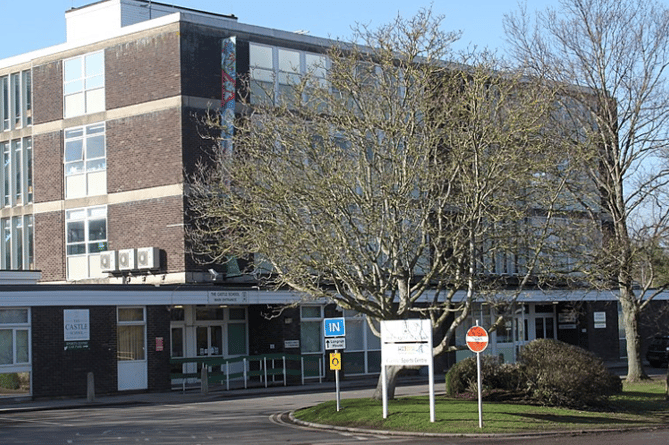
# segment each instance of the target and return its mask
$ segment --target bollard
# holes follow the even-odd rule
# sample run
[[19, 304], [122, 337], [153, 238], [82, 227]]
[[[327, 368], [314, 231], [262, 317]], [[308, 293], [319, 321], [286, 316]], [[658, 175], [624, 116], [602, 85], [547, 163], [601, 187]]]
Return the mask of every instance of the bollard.
[[95, 392], [94, 377], [94, 373], [92, 372], [88, 372], [87, 377], [87, 401], [90, 402], [94, 402], [95, 400]]
[[201, 371], [201, 393], [207, 395], [209, 390], [208, 385], [208, 369], [207, 365], [203, 365]]

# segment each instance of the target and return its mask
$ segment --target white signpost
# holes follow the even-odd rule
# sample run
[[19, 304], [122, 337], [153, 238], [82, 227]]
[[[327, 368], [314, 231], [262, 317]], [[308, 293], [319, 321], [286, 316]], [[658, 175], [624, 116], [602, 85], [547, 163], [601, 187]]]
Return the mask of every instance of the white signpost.
[[412, 319], [408, 320], [386, 320], [381, 322], [382, 363], [381, 363], [383, 402], [383, 419], [388, 418], [388, 399], [386, 377], [386, 366], [428, 366], [430, 411], [430, 421], [435, 423], [435, 401], [432, 344], [432, 328], [430, 319]]
[[477, 325], [469, 329], [466, 334], [466, 344], [471, 351], [476, 353], [477, 359], [478, 399], [479, 428], [482, 428], [482, 379], [481, 372], [480, 353], [484, 351], [488, 346], [489, 338], [487, 331], [478, 325], [478, 320], [476, 320]]

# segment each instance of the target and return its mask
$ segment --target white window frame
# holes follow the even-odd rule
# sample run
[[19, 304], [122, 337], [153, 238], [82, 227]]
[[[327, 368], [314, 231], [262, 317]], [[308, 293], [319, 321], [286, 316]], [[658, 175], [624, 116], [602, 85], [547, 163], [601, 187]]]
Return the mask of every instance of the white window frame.
[[34, 253], [32, 250], [34, 246], [34, 238], [33, 215], [25, 215], [9, 218], [4, 218], [0, 219], [0, 235], [3, 239], [0, 243], [0, 268], [4, 270], [34, 270]]
[[[107, 205], [90, 207], [65, 210], [65, 231], [66, 249], [67, 279], [72, 280], [107, 276], [99, 270], [99, 256], [101, 252], [108, 250], [108, 220]], [[104, 228], [105, 234], [104, 238], [97, 238], [93, 239], [91, 236], [91, 223], [100, 221], [104, 219]], [[70, 223], [77, 223], [83, 221], [83, 240], [76, 239], [74, 242], [70, 236]], [[70, 247], [83, 244], [84, 248], [84, 252], [70, 253]], [[92, 249], [93, 244], [98, 244], [97, 249]], [[93, 264], [98, 264], [97, 268], [92, 267]], [[99, 215], [104, 214], [104, 218]]]
[[32, 72], [28, 70], [11, 73], [0, 77], [0, 132], [18, 129], [32, 125]]
[[[13, 355], [11, 364], [0, 364], [0, 372], [6, 373], [19, 372], [31, 372], [31, 364], [32, 352], [31, 348], [32, 344], [31, 335], [31, 313], [30, 308], [16, 307], [9, 307], [5, 308], [0, 308], [0, 311], [7, 310], [26, 311], [27, 321], [23, 322], [18, 322], [4, 323], [0, 320], [0, 330], [12, 330], [12, 353]], [[27, 332], [27, 362], [17, 362], [17, 355], [18, 350], [17, 346], [17, 331], [23, 331]]]
[[[272, 94], [272, 98], [275, 102], [280, 99], [282, 86], [286, 87], [299, 80], [298, 78], [306, 74], [310, 71], [314, 78], [319, 80], [323, 86], [327, 78], [327, 71], [329, 67], [329, 59], [323, 54], [304, 51], [291, 48], [279, 47], [250, 42], [249, 46], [250, 78], [252, 83], [255, 81], [269, 83], [273, 84], [268, 93]], [[252, 58], [253, 48], [260, 48], [271, 51], [271, 62], [272, 66], [254, 65]], [[299, 58], [299, 66], [281, 66], [282, 57], [280, 57], [282, 52], [293, 53], [297, 53]], [[253, 96], [251, 96], [252, 103], [255, 103]], [[312, 60], [317, 58], [319, 62]], [[318, 66], [322, 63], [325, 66]], [[301, 100], [305, 100], [304, 96]]]
[[[106, 126], [104, 121], [92, 124], [64, 129], [64, 154], [63, 158], [64, 166], [65, 198], [67, 199], [106, 194], [107, 189], [106, 162]], [[102, 137], [102, 156], [91, 156], [89, 149], [89, 142], [94, 138]], [[80, 141], [82, 145], [80, 159], [68, 160], [68, 143], [73, 144]], [[76, 178], [79, 177], [81, 184], [76, 186]], [[81, 136], [71, 136], [77, 132], [81, 132]], [[81, 164], [80, 168], [76, 168], [77, 164]]]
[[2, 169], [0, 169], [0, 196], [2, 199], [2, 204], [0, 207], [13, 207], [33, 203], [33, 169], [32, 140], [31, 136], [20, 139], [14, 139], [7, 141], [0, 142], [0, 154], [2, 157]]
[[[104, 51], [98, 51], [63, 60], [63, 117], [67, 118], [104, 111], [106, 109], [105, 92], [105, 64]], [[101, 71], [91, 71], [87, 66], [87, 61], [102, 55], [101, 67]], [[78, 75], [68, 75], [68, 66], [79, 70]]]

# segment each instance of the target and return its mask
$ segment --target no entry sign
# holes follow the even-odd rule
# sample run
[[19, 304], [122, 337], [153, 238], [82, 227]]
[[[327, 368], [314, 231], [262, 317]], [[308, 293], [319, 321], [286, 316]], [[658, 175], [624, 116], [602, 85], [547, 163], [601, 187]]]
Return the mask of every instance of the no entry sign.
[[466, 343], [468, 347], [472, 352], [479, 353], [485, 350], [488, 345], [489, 339], [487, 331], [483, 328], [479, 326], [474, 326], [469, 329], [466, 334]]

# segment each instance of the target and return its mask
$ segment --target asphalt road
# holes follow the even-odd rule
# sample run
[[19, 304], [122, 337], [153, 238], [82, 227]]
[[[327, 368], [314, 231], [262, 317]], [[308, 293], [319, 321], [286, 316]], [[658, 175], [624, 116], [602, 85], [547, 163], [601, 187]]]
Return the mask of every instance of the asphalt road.
[[[380, 433], [369, 434], [307, 428], [287, 423], [287, 413], [298, 408], [333, 399], [335, 394], [329, 392], [274, 395], [242, 398], [216, 400], [193, 403], [175, 403], [139, 404], [124, 406], [88, 407], [27, 412], [7, 412], [0, 414], [0, 444], [188, 444], [441, 444], [491, 444], [506, 443], [531, 444], [610, 445], [636, 443], [647, 445], [666, 445], [669, 441], [669, 429], [550, 437], [464, 437], [446, 438], [402, 436]], [[342, 392], [342, 398], [369, 397], [371, 389]], [[410, 394], [425, 394], [426, 387], [398, 388], [398, 395]]]

